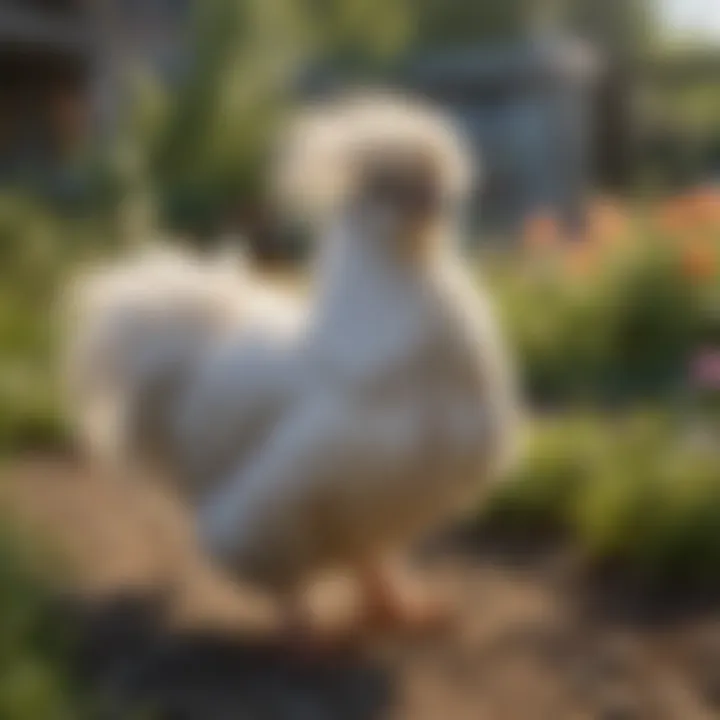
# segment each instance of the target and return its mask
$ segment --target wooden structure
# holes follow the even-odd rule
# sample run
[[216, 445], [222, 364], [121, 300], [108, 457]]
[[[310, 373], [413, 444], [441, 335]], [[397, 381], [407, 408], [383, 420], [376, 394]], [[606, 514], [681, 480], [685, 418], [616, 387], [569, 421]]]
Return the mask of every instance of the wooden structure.
[[0, 0], [0, 179], [31, 175], [46, 179], [54, 177], [54, 170], [62, 167], [62, 160], [87, 138], [112, 134], [123, 102], [124, 73], [135, 62], [147, 62], [161, 73], [170, 73], [181, 54], [182, 28], [188, 7], [188, 0]]
[[82, 137], [90, 120], [86, 100], [87, 88], [91, 78], [94, 36], [86, 12], [80, 3], [69, 1], [0, 0], [0, 176], [29, 172], [60, 157]]

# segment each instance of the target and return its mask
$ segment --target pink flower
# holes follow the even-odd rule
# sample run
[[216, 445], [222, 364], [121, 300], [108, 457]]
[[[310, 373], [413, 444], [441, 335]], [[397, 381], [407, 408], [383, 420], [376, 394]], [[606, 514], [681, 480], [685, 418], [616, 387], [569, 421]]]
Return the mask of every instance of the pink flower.
[[720, 390], [720, 349], [712, 348], [706, 348], [700, 350], [692, 359], [690, 365], [690, 379], [693, 385], [706, 390]]

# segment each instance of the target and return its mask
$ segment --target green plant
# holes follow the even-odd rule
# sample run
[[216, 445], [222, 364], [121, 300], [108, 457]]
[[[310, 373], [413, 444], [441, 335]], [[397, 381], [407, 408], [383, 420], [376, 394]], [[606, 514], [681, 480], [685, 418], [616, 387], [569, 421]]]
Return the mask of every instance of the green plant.
[[530, 242], [542, 242], [542, 246], [519, 251], [502, 271], [494, 274], [494, 287], [511, 345], [518, 357], [530, 396], [540, 401], [564, 404], [581, 401], [599, 404], [626, 402], [636, 399], [667, 399], [683, 386], [690, 361], [697, 348], [715, 345], [720, 337], [720, 232], [714, 219], [708, 223], [699, 210], [669, 207], [681, 222], [678, 238], [652, 221], [649, 211], [621, 223], [621, 233], [604, 239], [601, 232], [589, 227], [587, 240], [556, 242], [553, 229], [546, 222], [531, 227]]
[[0, 455], [23, 448], [45, 446], [61, 441], [64, 434], [57, 401], [55, 340], [57, 299], [69, 271], [89, 255], [110, 252], [109, 243], [101, 225], [87, 220], [61, 216], [52, 212], [47, 206], [20, 194], [0, 195], [0, 251], [2, 270], [0, 281]]
[[73, 678], [71, 663], [73, 650], [72, 632], [57, 609], [57, 604], [46, 578], [47, 567], [24, 536], [15, 530], [10, 530], [4, 517], [5, 524], [0, 536], [0, 717], [9, 720], [78, 720], [88, 716], [90, 705]]
[[615, 563], [630, 569], [635, 575], [662, 585], [720, 586], [720, 455], [714, 445], [697, 441], [680, 420], [664, 413], [635, 413], [628, 415], [596, 416], [572, 414], [539, 423], [525, 461], [514, 475], [496, 489], [480, 516], [481, 523], [512, 534], [550, 533], [567, 538], [592, 563]]

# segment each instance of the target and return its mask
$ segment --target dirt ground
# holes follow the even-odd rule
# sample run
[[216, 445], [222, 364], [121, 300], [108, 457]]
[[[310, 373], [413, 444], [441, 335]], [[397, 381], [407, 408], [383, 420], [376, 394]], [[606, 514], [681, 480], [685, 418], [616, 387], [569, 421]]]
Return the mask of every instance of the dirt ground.
[[[616, 605], [578, 582], [561, 553], [502, 552], [486, 543], [458, 543], [432, 554], [421, 569], [428, 583], [447, 590], [457, 611], [454, 626], [430, 638], [371, 638], [332, 663], [302, 663], [268, 647], [263, 640], [275, 619], [266, 600], [215, 575], [195, 550], [188, 520], [171, 498], [148, 486], [95, 478], [68, 460], [49, 459], [18, 463], [3, 473], [2, 501], [73, 561], [72, 592], [68, 592], [69, 622], [78, 623], [82, 640], [78, 668], [105, 701], [111, 718], [135, 718], [141, 713], [170, 720], [533, 720], [690, 720], [720, 717], [720, 608], [669, 616], [624, 601]], [[319, 598], [329, 614], [344, 604], [344, 589], [338, 585]]]

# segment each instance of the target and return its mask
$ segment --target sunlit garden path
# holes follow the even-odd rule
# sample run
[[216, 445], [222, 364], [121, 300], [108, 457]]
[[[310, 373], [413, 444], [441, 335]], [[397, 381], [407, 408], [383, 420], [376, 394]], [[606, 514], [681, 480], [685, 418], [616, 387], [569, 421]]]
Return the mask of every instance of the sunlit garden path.
[[[262, 639], [273, 619], [269, 607], [250, 592], [231, 587], [213, 575], [194, 552], [191, 533], [173, 501], [143, 484], [120, 484], [92, 477], [64, 459], [33, 459], [9, 468], [3, 488], [3, 504], [61, 555], [71, 560], [73, 578], [68, 613], [81, 630], [82, 643], [78, 665], [84, 678], [104, 696], [126, 708], [151, 708], [164, 718], [393, 718], [423, 719], [582, 718], [712, 718], [720, 711], [720, 619], [698, 612], [668, 620], [616, 590], [617, 608], [609, 608], [607, 593], [595, 595], [579, 582], [572, 561], [559, 552], [535, 553], [489, 550], [486, 543], [441, 551], [426, 563], [428, 578], [446, 588], [459, 612], [453, 628], [422, 640], [372, 640], [331, 667], [302, 666], [262, 649]], [[343, 612], [343, 588], [327, 589], [326, 614]]]

